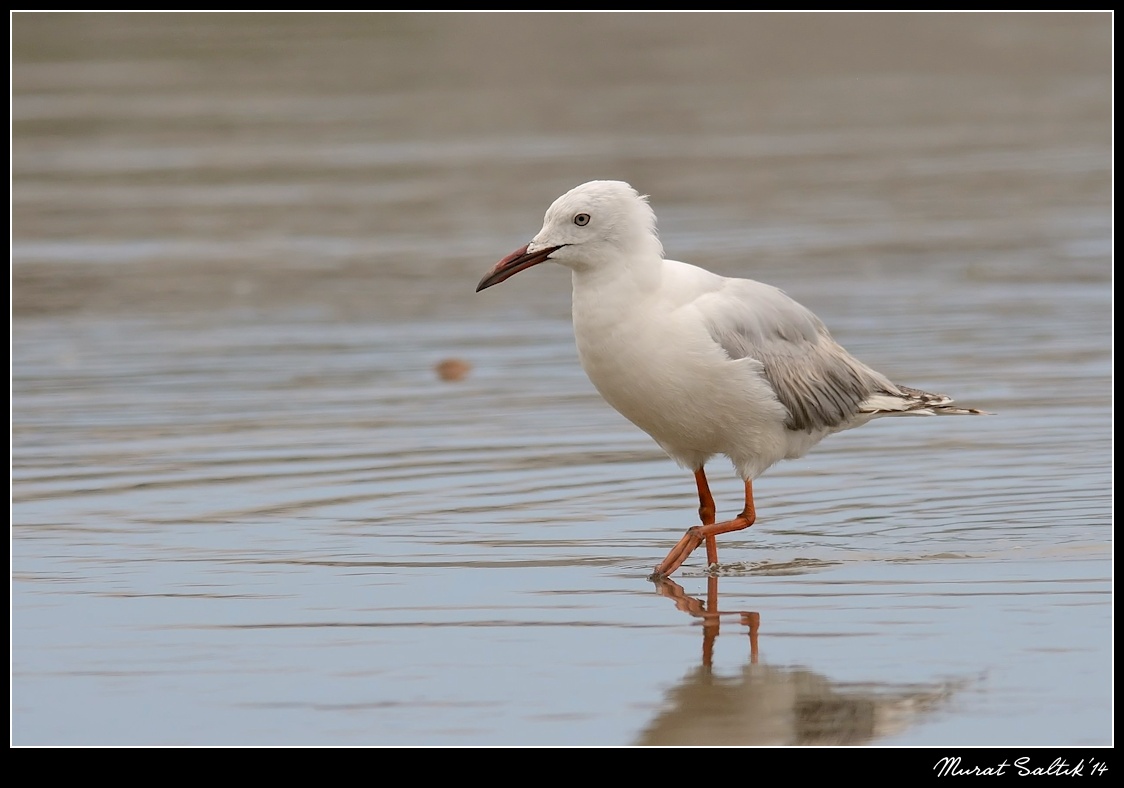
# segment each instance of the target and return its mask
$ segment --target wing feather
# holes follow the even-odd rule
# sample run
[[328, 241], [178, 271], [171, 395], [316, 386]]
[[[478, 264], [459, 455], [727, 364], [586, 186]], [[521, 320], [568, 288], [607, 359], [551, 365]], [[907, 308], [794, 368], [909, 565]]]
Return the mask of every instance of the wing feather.
[[719, 288], [700, 297], [696, 303], [711, 336], [732, 359], [753, 358], [763, 365], [764, 375], [789, 414], [785, 425], [789, 430], [810, 432], [841, 427], [863, 411], [862, 404], [876, 392], [899, 396], [902, 392], [886, 378], [855, 359], [833, 340], [823, 323], [810, 311], [776, 288], [755, 281], [726, 279]]

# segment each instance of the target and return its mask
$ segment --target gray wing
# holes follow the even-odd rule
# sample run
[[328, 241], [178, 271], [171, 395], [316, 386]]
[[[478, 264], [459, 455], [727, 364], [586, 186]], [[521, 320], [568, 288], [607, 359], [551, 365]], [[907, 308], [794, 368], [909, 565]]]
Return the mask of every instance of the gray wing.
[[763, 364], [765, 376], [789, 414], [785, 425], [789, 430], [809, 432], [839, 427], [862, 411], [859, 406], [873, 394], [880, 392], [899, 394], [899, 389], [886, 378], [855, 359], [833, 340], [823, 323], [810, 311], [774, 287], [753, 281], [731, 279], [724, 282], [720, 288], [701, 297], [696, 303], [702, 313], [711, 337], [722, 347], [731, 359], [752, 358]]

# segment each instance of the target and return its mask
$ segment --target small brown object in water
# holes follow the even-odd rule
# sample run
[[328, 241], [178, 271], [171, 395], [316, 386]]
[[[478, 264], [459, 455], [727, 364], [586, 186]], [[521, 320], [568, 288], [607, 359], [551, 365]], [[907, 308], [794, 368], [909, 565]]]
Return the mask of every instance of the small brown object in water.
[[461, 359], [453, 358], [449, 358], [441, 361], [435, 367], [437, 373], [441, 380], [446, 381], [458, 381], [464, 379], [468, 374], [471, 369], [471, 364]]

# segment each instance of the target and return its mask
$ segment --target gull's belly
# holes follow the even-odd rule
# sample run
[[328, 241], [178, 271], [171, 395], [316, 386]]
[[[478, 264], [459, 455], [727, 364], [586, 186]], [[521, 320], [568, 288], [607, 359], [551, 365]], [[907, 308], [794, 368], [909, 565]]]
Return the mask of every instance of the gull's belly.
[[697, 465], [713, 454], [760, 456], [766, 467], [785, 455], [783, 423], [787, 414], [760, 371], [760, 365], [752, 359], [731, 360], [703, 331], [696, 337], [670, 320], [661, 325], [643, 321], [639, 328], [626, 322], [617, 324], [610, 330], [584, 331], [575, 325], [579, 356], [589, 378], [609, 404], [655, 439], [672, 456], [685, 465]]

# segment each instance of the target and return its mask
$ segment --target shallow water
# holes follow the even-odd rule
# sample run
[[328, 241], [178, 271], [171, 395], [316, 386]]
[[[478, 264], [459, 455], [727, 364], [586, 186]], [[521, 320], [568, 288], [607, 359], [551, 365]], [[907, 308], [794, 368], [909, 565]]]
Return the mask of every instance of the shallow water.
[[[655, 744], [1106, 745], [1111, 743], [1111, 41], [1108, 15], [105, 15], [16, 15], [13, 28], [12, 735], [13, 744]], [[566, 188], [594, 177], [624, 178], [651, 195], [669, 256], [774, 283], [816, 311], [854, 354], [898, 380], [995, 412], [990, 418], [885, 420], [830, 438], [804, 459], [779, 465], [757, 483], [758, 525], [719, 540], [720, 570], [708, 578], [700, 551], [663, 587], [644, 579], [696, 515], [693, 479], [599, 399], [576, 363], [565, 272], [546, 266], [474, 295], [481, 273], [537, 231], [545, 207]], [[738, 511], [741, 485], [724, 462], [708, 468], [721, 511]], [[472, 365], [464, 380], [441, 381], [434, 367], [450, 357]]]

